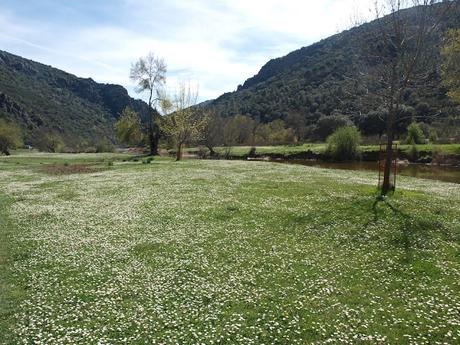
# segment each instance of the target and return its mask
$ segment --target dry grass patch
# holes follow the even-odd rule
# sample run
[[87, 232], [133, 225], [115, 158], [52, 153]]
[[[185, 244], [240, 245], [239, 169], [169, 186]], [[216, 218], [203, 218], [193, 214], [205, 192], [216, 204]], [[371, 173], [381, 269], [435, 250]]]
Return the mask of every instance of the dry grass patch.
[[51, 165], [42, 167], [41, 170], [46, 173], [52, 175], [58, 175], [79, 174], [99, 172], [105, 170], [101, 167], [93, 166], [85, 164], [79, 164], [75, 165]]

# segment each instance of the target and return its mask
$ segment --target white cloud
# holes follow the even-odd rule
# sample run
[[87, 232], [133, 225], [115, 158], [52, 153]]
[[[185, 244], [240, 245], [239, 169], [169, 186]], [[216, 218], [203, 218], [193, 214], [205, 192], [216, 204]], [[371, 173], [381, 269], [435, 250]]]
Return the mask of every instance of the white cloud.
[[[132, 85], [128, 78], [130, 63], [151, 50], [165, 58], [170, 71], [169, 85], [173, 86], [178, 79], [189, 79], [200, 84], [200, 99], [213, 98], [232, 90], [246, 79], [257, 73], [261, 66], [271, 58], [277, 57], [326, 37], [349, 24], [351, 16], [358, 11], [365, 14], [372, 4], [372, 0], [332, 0], [322, 1], [288, 0], [219, 0], [212, 2], [205, 0], [176, 0], [162, 1], [140, 0], [125, 0], [117, 6], [108, 6], [96, 13], [89, 12], [73, 10], [77, 15], [69, 23], [53, 18], [46, 20], [46, 14], [22, 16], [13, 8], [0, 8], [0, 24], [3, 28], [0, 40], [2, 49], [61, 68], [82, 77], [91, 77], [100, 82], [109, 82], [121, 84], [132, 90]], [[48, 23], [40, 26], [40, 21]]]

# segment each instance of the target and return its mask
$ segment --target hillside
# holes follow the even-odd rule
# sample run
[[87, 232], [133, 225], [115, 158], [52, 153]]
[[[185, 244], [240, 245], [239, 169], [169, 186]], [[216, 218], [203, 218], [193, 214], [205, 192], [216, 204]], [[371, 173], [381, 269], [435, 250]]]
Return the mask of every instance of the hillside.
[[125, 106], [130, 106], [144, 117], [148, 114], [148, 107], [143, 101], [132, 99], [121, 85], [100, 84], [90, 79], [83, 79], [52, 67], [13, 55], [4, 51], [0, 51], [0, 117], [5, 117], [13, 120], [21, 125], [24, 130], [26, 144], [35, 145], [44, 134], [52, 133], [60, 136], [68, 146], [74, 147], [85, 141], [89, 144], [95, 143], [102, 138], [113, 138], [113, 123]]
[[[234, 92], [225, 94], [208, 104], [223, 117], [229, 117], [238, 114], [246, 115], [264, 123], [283, 118], [289, 126], [307, 126], [315, 123], [320, 117], [335, 114], [343, 114], [349, 116], [355, 123], [359, 122], [361, 116], [375, 109], [378, 105], [365, 103], [361, 97], [366, 91], [360, 80], [360, 75], [367, 74], [362, 55], [364, 39], [378, 30], [376, 21], [351, 29], [290, 53], [286, 56], [271, 60], [262, 67], [258, 74], [248, 79]], [[453, 105], [446, 96], [446, 90], [441, 84], [439, 71], [440, 63], [439, 48], [442, 41], [443, 34], [448, 28], [460, 26], [460, 13], [453, 13], [428, 39], [428, 45], [433, 53], [430, 57], [423, 72], [427, 77], [416, 85], [412, 85], [405, 97], [405, 103], [414, 113], [429, 122], [433, 115], [440, 117], [446, 117], [455, 113]], [[416, 7], [404, 11], [410, 21], [414, 19]], [[439, 9], [444, 3], [433, 7]]]

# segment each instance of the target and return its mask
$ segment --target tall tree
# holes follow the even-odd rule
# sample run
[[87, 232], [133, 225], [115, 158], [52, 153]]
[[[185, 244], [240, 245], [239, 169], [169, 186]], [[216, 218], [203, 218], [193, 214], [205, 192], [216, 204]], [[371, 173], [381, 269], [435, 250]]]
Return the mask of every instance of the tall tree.
[[[416, 83], [426, 76], [426, 62], [434, 60], [426, 58], [433, 52], [433, 48], [428, 42], [430, 37], [435, 34], [442, 20], [448, 13], [454, 2], [446, 2], [441, 5], [436, 4], [438, 0], [378, 0], [375, 7], [376, 11], [376, 22], [377, 30], [373, 30], [363, 41], [363, 54], [368, 63], [368, 69], [365, 74], [367, 80], [368, 94], [372, 95], [373, 101], [376, 107], [384, 107], [387, 114], [385, 127], [387, 136], [386, 149], [386, 155], [384, 167], [384, 177], [381, 192], [385, 196], [392, 188], [390, 178], [393, 155], [393, 144], [398, 123], [402, 118], [404, 106], [404, 97], [409, 87], [416, 87]], [[415, 15], [411, 20], [404, 9], [412, 5]]]
[[182, 154], [184, 145], [194, 140], [198, 140], [202, 139], [204, 129], [207, 122], [207, 117], [201, 112], [199, 107], [195, 107], [198, 96], [198, 90], [190, 85], [190, 83], [180, 83], [178, 89], [173, 96], [171, 100], [163, 99], [161, 103], [162, 104], [163, 112], [168, 114], [163, 118], [161, 129], [176, 145], [176, 161], [182, 160]]
[[19, 147], [22, 143], [22, 136], [20, 127], [14, 124], [3, 119], [0, 119], [0, 154], [10, 155], [10, 150]]
[[442, 54], [444, 61], [442, 67], [442, 75], [444, 82], [449, 89], [449, 96], [456, 102], [460, 104], [460, 28], [450, 30], [446, 35], [444, 44], [442, 48]]
[[163, 88], [166, 81], [166, 77], [167, 67], [163, 59], [155, 56], [151, 51], [147, 56], [141, 58], [131, 66], [130, 77], [131, 80], [137, 83], [136, 92], [140, 93], [147, 92], [148, 94], [148, 103], [150, 110], [150, 114], [148, 122], [148, 132], [150, 151], [150, 155], [158, 155], [158, 145], [160, 132], [159, 127], [159, 114], [156, 108], [157, 104], [160, 99]]

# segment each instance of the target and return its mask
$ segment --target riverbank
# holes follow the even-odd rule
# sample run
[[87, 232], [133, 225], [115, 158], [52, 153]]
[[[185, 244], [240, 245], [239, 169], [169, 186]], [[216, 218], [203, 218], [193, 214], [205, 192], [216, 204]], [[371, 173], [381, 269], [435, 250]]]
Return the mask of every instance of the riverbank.
[[[309, 160], [330, 161], [329, 157], [325, 154], [326, 144], [305, 144], [293, 146], [263, 146], [253, 147], [247, 146], [225, 147], [218, 147], [214, 149], [214, 155], [211, 155], [207, 148], [189, 148], [185, 150], [185, 154], [196, 155], [202, 158], [246, 159], [287, 160]], [[410, 163], [447, 165], [452, 166], [460, 166], [460, 144], [445, 144], [441, 145], [401, 145], [398, 149], [398, 159], [406, 161]], [[369, 162], [375, 162], [379, 160], [380, 154], [380, 146], [372, 145], [360, 147], [360, 161]], [[174, 150], [170, 150], [170, 154], [174, 154]]]

